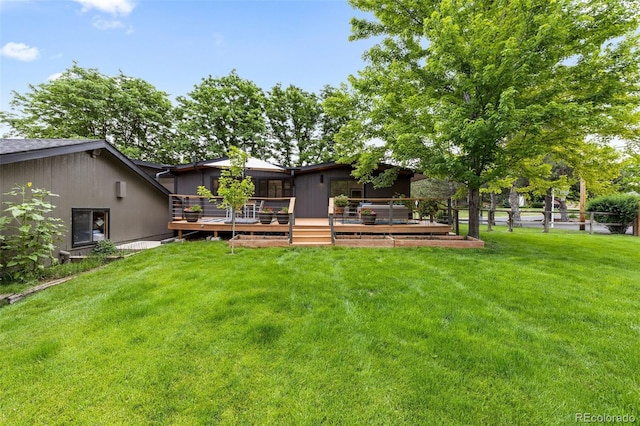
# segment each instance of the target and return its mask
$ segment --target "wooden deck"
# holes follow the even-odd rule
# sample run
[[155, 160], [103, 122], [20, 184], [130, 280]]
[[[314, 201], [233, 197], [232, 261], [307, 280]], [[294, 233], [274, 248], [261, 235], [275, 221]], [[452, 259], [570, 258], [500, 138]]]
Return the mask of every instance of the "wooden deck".
[[[428, 235], [448, 235], [451, 231], [451, 225], [422, 221], [415, 223], [407, 223], [364, 225], [360, 223], [353, 223], [336, 220], [334, 224], [334, 232], [342, 234], [378, 234], [382, 235], [403, 234]], [[243, 223], [236, 223], [236, 232], [252, 234], [262, 234], [266, 233], [287, 235], [292, 230], [312, 227], [330, 229], [329, 218], [295, 218], [295, 225], [280, 225], [274, 220], [269, 226], [258, 223], [249, 224]], [[183, 220], [176, 220], [169, 222], [168, 229], [178, 231], [178, 238], [182, 238], [184, 232], [191, 232], [196, 231], [211, 232], [217, 237], [219, 232], [232, 232], [232, 225], [219, 218], [202, 217], [198, 222], [187, 222]]]
[[[241, 220], [236, 222], [236, 238], [232, 241], [247, 247], [302, 246], [329, 246], [333, 245], [357, 247], [385, 247], [430, 246], [472, 248], [483, 247], [483, 241], [458, 236], [452, 233], [452, 225], [412, 219], [399, 220], [400, 217], [407, 217], [408, 211], [400, 212], [397, 201], [408, 201], [417, 203], [422, 200], [418, 198], [398, 199], [349, 199], [354, 202], [369, 202], [365, 206], [375, 207], [378, 211], [378, 219], [375, 225], [364, 225], [359, 218], [360, 214], [359, 210], [334, 214], [333, 198], [329, 198], [328, 218], [295, 218], [293, 224], [279, 224], [275, 219], [269, 224], [261, 224], [258, 220], [252, 219], [251, 223]], [[168, 229], [176, 231], [178, 238], [183, 238], [185, 233], [200, 232], [212, 233], [215, 238], [221, 233], [230, 234], [232, 230], [228, 212], [218, 207], [216, 203], [199, 196], [173, 194], [170, 201], [170, 213], [173, 219], [168, 225]], [[258, 211], [264, 203], [275, 210], [288, 206], [290, 218], [295, 215], [295, 197], [283, 198], [256, 198], [240, 214], [246, 218], [256, 218]], [[204, 211], [204, 216], [196, 222], [188, 222], [183, 219], [183, 207], [199, 204]]]

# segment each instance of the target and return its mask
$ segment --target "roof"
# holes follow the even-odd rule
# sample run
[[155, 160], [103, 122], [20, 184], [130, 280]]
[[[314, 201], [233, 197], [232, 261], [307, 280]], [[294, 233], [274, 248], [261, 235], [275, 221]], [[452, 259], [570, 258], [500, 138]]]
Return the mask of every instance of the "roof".
[[[334, 162], [327, 162], [323, 163], [304, 166], [297, 168], [296, 173], [297, 174], [311, 173], [320, 171], [347, 167], [351, 168], [354, 166], [350, 164], [345, 164]], [[378, 170], [384, 170], [389, 169], [394, 167], [398, 167], [399, 173], [405, 175], [413, 175], [414, 171], [407, 168], [390, 165], [391, 164], [380, 163], [378, 166]]]
[[169, 191], [141, 169], [130, 159], [105, 140], [56, 139], [0, 139], [0, 164], [8, 164], [87, 151], [93, 151], [106, 150], [126, 166], [141, 177], [155, 188], [168, 195]]
[[[32, 153], [43, 150], [48, 150], [56, 148], [60, 148], [71, 147], [79, 145], [84, 145], [91, 142], [99, 142], [99, 140], [60, 139], [0, 139], [0, 155], [3, 156], [7, 154]], [[7, 163], [4, 160], [3, 163]]]
[[[287, 172], [287, 170], [279, 166], [270, 163], [260, 159], [253, 157], [249, 157], [245, 164], [245, 168], [249, 169], [266, 171], [283, 172]], [[205, 166], [221, 168], [227, 168], [231, 166], [231, 162], [230, 159], [220, 159], [204, 164]]]

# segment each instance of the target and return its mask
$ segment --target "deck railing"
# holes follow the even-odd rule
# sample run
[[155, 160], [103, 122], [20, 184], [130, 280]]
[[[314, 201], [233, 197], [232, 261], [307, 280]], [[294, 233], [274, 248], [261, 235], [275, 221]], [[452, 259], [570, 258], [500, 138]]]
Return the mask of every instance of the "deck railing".
[[[348, 205], [344, 211], [340, 212], [334, 202], [334, 197], [330, 197], [328, 209], [330, 224], [331, 226], [335, 220], [361, 222], [361, 209], [368, 208], [376, 211], [377, 221], [381, 223], [386, 222], [391, 226], [395, 223], [416, 223], [424, 219], [432, 221], [437, 220], [444, 223], [453, 224], [452, 206], [452, 202], [450, 198], [437, 198], [417, 197], [395, 198], [348, 198]], [[430, 214], [424, 214], [428, 210], [423, 203], [429, 203], [431, 210]]]
[[[212, 198], [196, 195], [186, 194], [171, 194], [169, 198], [169, 205], [170, 217], [175, 221], [185, 219], [184, 209], [197, 204], [203, 209], [202, 218], [224, 218], [231, 219], [231, 214], [230, 209], [219, 207], [222, 201], [222, 197], [217, 196]], [[295, 197], [252, 197], [245, 204], [241, 210], [236, 212], [236, 218], [257, 218], [260, 210], [267, 208], [271, 208], [275, 213], [283, 208], [288, 208], [289, 222], [291, 225], [295, 220]]]

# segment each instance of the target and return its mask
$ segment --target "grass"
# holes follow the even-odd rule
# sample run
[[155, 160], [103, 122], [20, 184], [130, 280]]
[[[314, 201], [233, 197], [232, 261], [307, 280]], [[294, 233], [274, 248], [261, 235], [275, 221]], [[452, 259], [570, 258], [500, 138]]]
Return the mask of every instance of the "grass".
[[239, 249], [232, 257], [225, 243], [201, 242], [167, 245], [112, 264], [0, 310], [0, 424], [406, 424], [575, 424], [576, 413], [640, 416], [640, 299], [640, 239], [627, 236], [606, 236], [521, 229], [513, 234], [501, 231], [483, 234], [488, 246], [482, 250], [418, 248], [404, 249]]
[[57, 279], [69, 277], [97, 268], [111, 261], [103, 256], [91, 256], [78, 262], [74, 262], [62, 264], [57, 264], [46, 268], [41, 273], [39, 278], [24, 282], [8, 281], [8, 277], [5, 277], [7, 281], [0, 280], [0, 294], [10, 294], [19, 293], [32, 287], [40, 283], [51, 281]]

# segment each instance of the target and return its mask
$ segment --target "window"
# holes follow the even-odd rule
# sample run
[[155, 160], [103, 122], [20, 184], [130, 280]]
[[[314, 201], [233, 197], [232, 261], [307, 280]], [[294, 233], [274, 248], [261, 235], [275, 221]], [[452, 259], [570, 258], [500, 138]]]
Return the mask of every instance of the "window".
[[72, 243], [74, 247], [88, 245], [92, 245], [102, 240], [109, 238], [109, 209], [91, 209], [77, 208], [72, 210], [72, 229], [73, 239]]
[[274, 198], [285, 197], [292, 197], [291, 180], [289, 179], [262, 179], [258, 181], [257, 190], [257, 196], [262, 197]]
[[335, 179], [331, 181], [330, 188], [330, 197], [334, 197], [342, 194], [346, 195], [350, 198], [362, 198], [364, 191], [364, 185], [352, 179]]

